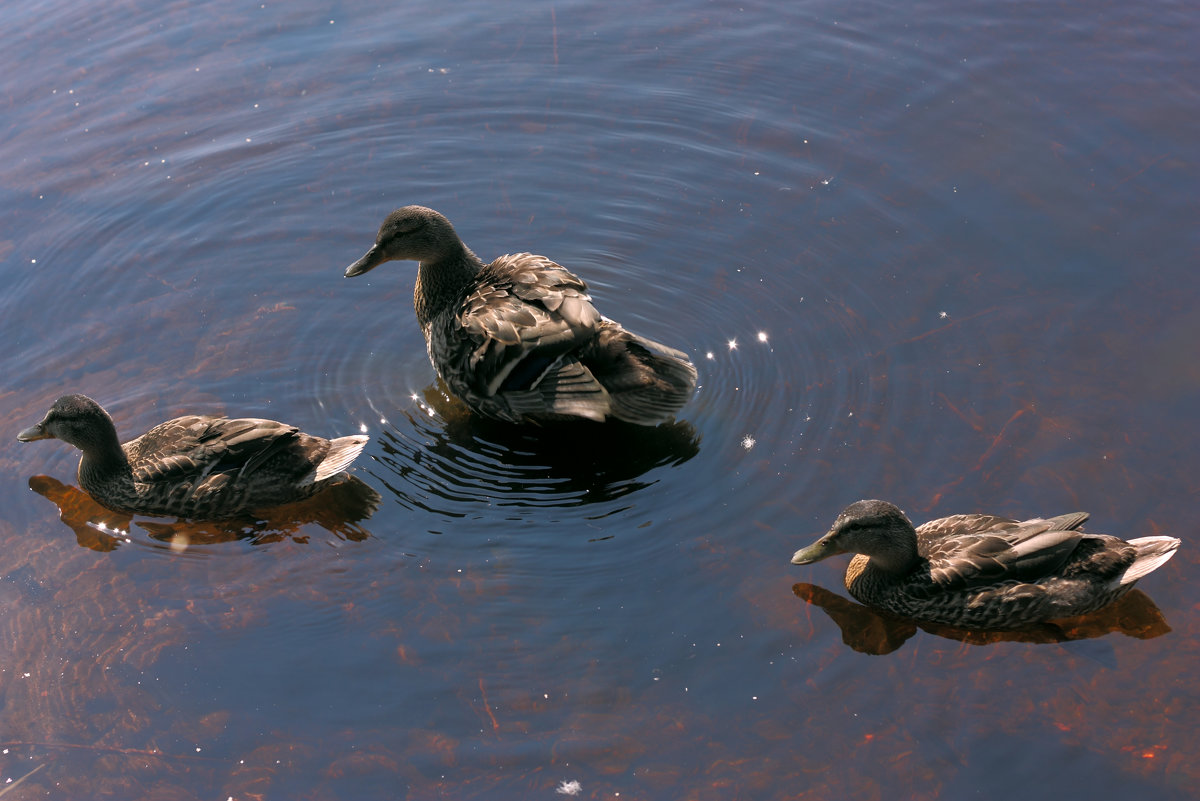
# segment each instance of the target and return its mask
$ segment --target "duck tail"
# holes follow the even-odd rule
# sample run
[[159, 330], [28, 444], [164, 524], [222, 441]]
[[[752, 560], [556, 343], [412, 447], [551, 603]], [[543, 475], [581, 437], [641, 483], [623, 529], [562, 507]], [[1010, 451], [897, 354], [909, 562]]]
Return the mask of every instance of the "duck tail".
[[1180, 544], [1180, 539], [1164, 536], [1153, 536], [1128, 540], [1129, 544], [1135, 546], [1137, 550], [1137, 555], [1132, 565], [1125, 571], [1120, 580], [1120, 584], [1125, 585], [1131, 584], [1165, 564], [1174, 554]]
[[1046, 520], [1051, 526], [1051, 530], [1063, 531], [1076, 530], [1089, 518], [1089, 513], [1083, 512], [1076, 512], [1060, 515]]
[[693, 395], [698, 379], [696, 368], [683, 352], [629, 332], [613, 321], [605, 319], [597, 336], [580, 359], [609, 393], [611, 405], [610, 415], [623, 421], [643, 425], [656, 425], [669, 419], [683, 407]]
[[363, 450], [370, 438], [365, 435], [351, 435], [330, 440], [330, 448], [321, 462], [317, 465], [312, 477], [313, 483], [317, 483], [333, 477], [347, 469]]

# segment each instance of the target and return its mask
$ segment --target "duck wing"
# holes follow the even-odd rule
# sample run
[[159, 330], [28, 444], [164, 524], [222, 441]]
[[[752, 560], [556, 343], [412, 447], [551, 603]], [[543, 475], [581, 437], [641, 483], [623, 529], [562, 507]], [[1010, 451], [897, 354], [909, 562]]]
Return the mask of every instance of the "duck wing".
[[465, 298], [458, 311], [457, 322], [465, 330], [473, 345], [467, 360], [470, 384], [482, 395], [493, 396], [500, 392], [526, 390], [535, 386], [551, 371], [561, 366], [563, 356], [581, 348], [595, 337], [602, 318], [591, 303], [585, 283], [560, 265], [544, 257], [528, 253], [501, 256], [481, 271], [474, 291]]
[[1033, 582], [1061, 571], [1086, 535], [1076, 529], [1088, 517], [1083, 512], [1051, 518], [1022, 521], [983, 515], [961, 515], [930, 522], [918, 528], [918, 549], [928, 561], [932, 582], [938, 589], [975, 587], [1008, 581]]
[[[270, 420], [250, 418], [234, 419], [207, 416], [191, 415], [170, 420], [155, 427], [140, 437], [124, 445], [133, 473], [134, 481], [138, 483], [154, 483], [178, 481], [225, 473], [236, 473], [240, 476], [252, 474], [273, 457], [298, 445], [303, 434], [296, 427]], [[297, 464], [297, 473], [308, 468], [308, 461], [301, 458]]]

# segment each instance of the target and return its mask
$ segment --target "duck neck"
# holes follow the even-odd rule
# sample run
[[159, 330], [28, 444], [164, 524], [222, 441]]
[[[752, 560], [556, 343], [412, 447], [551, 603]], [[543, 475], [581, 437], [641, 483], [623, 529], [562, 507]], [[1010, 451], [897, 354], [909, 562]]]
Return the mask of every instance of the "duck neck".
[[100, 432], [96, 439], [80, 449], [83, 451], [78, 470], [78, 477], [81, 485], [86, 489], [100, 485], [110, 485], [114, 482], [132, 482], [132, 471], [126, 455], [118, 440], [115, 429]]
[[419, 263], [417, 280], [414, 291], [414, 305], [419, 323], [423, 329], [427, 328], [435, 316], [460, 300], [462, 295], [483, 267], [482, 261], [460, 241], [456, 249], [442, 255], [435, 260], [426, 260]]
[[914, 547], [911, 552], [901, 551], [871, 554], [869, 561], [871, 567], [885, 573], [893, 575], [901, 575], [909, 572], [919, 559]]
[[902, 531], [898, 527], [894, 527], [891, 534], [884, 541], [887, 547], [877, 547], [872, 549], [869, 555], [869, 563], [872, 568], [891, 575], [903, 575], [911, 571], [920, 561], [915, 530], [910, 526], [905, 526]]

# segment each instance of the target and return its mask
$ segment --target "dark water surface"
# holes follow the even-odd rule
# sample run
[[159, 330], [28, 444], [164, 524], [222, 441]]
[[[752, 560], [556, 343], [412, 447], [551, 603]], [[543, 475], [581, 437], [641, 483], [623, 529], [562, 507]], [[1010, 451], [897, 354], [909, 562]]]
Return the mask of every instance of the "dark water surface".
[[[1199, 313], [1200, 9], [1189, 3], [455, 3], [21, 3], [0, 10], [0, 190], [3, 194], [0, 421], [0, 793], [11, 799], [554, 799], [587, 799], [1192, 798], [1200, 781]], [[414, 264], [394, 263], [351, 282], [341, 277], [390, 209], [410, 202], [443, 210], [481, 257], [534, 249], [585, 276], [601, 311], [694, 356], [703, 385], [679, 422], [649, 432], [622, 427], [524, 431], [472, 418], [436, 386], [411, 309]], [[859, 497], [887, 497], [919, 520], [969, 510], [1027, 517], [1086, 509], [1099, 532], [1183, 537], [1180, 553], [1116, 608], [1060, 626], [1001, 638], [890, 623], [846, 600], [842, 558], [802, 569], [787, 560]], [[347, 496], [239, 525], [191, 525], [105, 513], [73, 486], [77, 453], [59, 443], [15, 441], [65, 391], [87, 392], [109, 408], [126, 438], [178, 413], [209, 411], [289, 420], [318, 435], [371, 434], [354, 474], [383, 496], [371, 517]]]

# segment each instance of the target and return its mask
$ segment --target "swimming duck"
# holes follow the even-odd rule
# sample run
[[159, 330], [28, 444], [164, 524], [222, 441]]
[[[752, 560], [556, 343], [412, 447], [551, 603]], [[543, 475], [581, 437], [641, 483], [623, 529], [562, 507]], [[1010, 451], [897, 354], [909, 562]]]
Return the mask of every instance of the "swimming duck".
[[292, 426], [266, 419], [236, 419], [198, 415], [182, 416], [157, 425], [139, 437], [121, 445], [111, 416], [96, 402], [87, 396], [75, 394], [59, 397], [40, 423], [18, 433], [18, 439], [25, 442], [55, 437], [83, 451], [78, 470], [79, 483], [97, 502], [115, 511], [208, 520], [218, 520], [303, 499], [346, 476], [344, 472], [363, 449], [369, 438], [359, 434], [330, 440], [309, 435]]
[[859, 601], [913, 619], [969, 628], [1008, 628], [1081, 614], [1102, 608], [1128, 591], [1135, 582], [1169, 560], [1181, 542], [1176, 538], [1156, 536], [1128, 540], [1078, 530], [1089, 515], [1075, 512], [1047, 519], [1017, 520], [981, 514], [956, 515], [930, 521], [916, 528], [898, 507], [883, 500], [863, 500], [850, 505], [840, 514], [827, 534], [792, 557], [793, 564], [809, 564], [839, 553], [856, 553], [845, 573], [846, 588]]
[[453, 393], [482, 415], [517, 423], [587, 419], [597, 421], [613, 418], [640, 425], [655, 425], [672, 417], [692, 397], [698, 373], [684, 353], [630, 332], [596, 312], [583, 281], [548, 258], [526, 252], [502, 256], [487, 265], [464, 244], [447, 218], [433, 209], [410, 205], [390, 213], [380, 228], [374, 245], [345, 271], [346, 278], [361, 275], [389, 260], [419, 261], [413, 302], [432, 365]]

